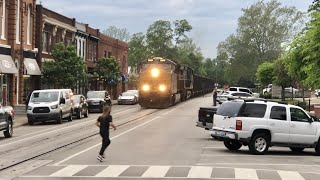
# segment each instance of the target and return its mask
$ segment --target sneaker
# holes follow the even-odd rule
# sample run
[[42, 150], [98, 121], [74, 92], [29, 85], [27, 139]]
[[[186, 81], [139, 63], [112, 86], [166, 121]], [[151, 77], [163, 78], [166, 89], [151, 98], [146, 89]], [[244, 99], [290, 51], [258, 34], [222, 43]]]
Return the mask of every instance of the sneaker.
[[99, 155], [104, 159], [105, 159], [105, 155]]
[[103, 156], [99, 155], [98, 157], [97, 155], [97, 159], [101, 162], [103, 161]]

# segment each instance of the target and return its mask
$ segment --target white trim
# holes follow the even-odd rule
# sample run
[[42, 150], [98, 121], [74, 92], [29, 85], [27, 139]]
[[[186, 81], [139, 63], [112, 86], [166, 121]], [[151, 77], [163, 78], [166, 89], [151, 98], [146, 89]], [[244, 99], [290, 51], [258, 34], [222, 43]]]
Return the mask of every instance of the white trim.
[[4, 0], [2, 0], [2, 18], [1, 16], [2, 20], [2, 25], [1, 34], [1, 38], [2, 40], [6, 40], [5, 33], [6, 16], [6, 1]]
[[16, 44], [20, 44], [20, 0], [17, 0], [17, 11], [16, 26]]
[[28, 10], [27, 21], [27, 45], [31, 45], [30, 42], [31, 33], [30, 35], [31, 32], [31, 10], [30, 6], [28, 6]]
[[0, 44], [0, 47], [8, 48], [12, 48], [11, 47], [10, 45]]
[[77, 33], [77, 29], [74, 27], [68, 24], [62, 23], [61, 22], [56, 20], [52, 18], [46, 17], [48, 16], [43, 15], [44, 22], [49, 24], [59, 26], [61, 28], [66, 29], [70, 31], [75, 33], [76, 31]]

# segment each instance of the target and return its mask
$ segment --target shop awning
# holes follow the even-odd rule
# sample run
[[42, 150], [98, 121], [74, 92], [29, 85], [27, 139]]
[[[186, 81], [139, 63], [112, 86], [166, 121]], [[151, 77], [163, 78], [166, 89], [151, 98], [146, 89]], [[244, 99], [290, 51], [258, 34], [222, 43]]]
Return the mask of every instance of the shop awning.
[[0, 73], [9, 74], [16, 74], [18, 73], [18, 69], [17, 69], [15, 64], [11, 56], [7, 55], [1, 55], [0, 53]]
[[42, 75], [41, 71], [36, 60], [34, 59], [29, 58], [25, 58], [24, 60], [24, 64], [27, 70], [27, 74], [30, 75]]

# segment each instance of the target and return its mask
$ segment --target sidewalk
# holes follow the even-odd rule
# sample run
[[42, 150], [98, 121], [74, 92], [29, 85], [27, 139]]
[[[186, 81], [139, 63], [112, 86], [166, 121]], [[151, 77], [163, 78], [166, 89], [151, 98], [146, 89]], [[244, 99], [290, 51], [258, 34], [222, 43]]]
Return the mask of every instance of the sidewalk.
[[[14, 128], [16, 128], [22, 126], [29, 124], [28, 123], [27, 115], [25, 113], [24, 115], [16, 114], [14, 118], [15, 122], [14, 124]], [[112, 105], [116, 105], [117, 104], [117, 100], [112, 100]]]

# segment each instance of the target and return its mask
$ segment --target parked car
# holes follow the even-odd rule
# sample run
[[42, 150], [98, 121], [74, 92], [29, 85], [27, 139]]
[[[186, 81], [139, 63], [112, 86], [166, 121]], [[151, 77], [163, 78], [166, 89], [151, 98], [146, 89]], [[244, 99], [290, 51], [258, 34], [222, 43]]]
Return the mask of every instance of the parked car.
[[229, 91], [236, 92], [245, 92], [250, 94], [254, 94], [253, 93], [249, 88], [243, 87], [231, 87], [227, 90]]
[[89, 114], [91, 112], [101, 112], [103, 111], [103, 107], [107, 105], [107, 106], [111, 106], [112, 105], [111, 98], [108, 92], [106, 91], [88, 91], [87, 96], [87, 101]]
[[218, 101], [220, 105], [221, 104], [226, 101], [230, 100], [239, 99], [253, 98], [255, 97], [251, 94], [244, 92], [240, 92], [228, 91], [222, 94], [217, 96], [217, 103]]
[[84, 95], [74, 95], [73, 98], [73, 114], [75, 117], [76, 115], [78, 119], [80, 119], [83, 117], [81, 116], [88, 117], [88, 105], [86, 101], [86, 97], [85, 99]]
[[271, 93], [272, 89], [272, 84], [270, 84], [263, 89], [263, 94], [270, 93]]
[[136, 96], [138, 101], [139, 101], [139, 90], [127, 90], [127, 92], [131, 92], [132, 93]]
[[14, 115], [14, 111], [12, 107], [10, 106], [1, 106], [0, 104], [0, 131], [3, 131], [5, 138], [9, 138], [12, 137], [13, 133]]
[[138, 102], [138, 97], [132, 92], [126, 91], [128, 92], [125, 92], [119, 95], [118, 99], [118, 103], [119, 105], [124, 104], [137, 104]]
[[32, 125], [36, 122], [42, 122], [52, 120], [56, 120], [57, 124], [61, 124], [63, 118], [66, 118], [70, 121], [72, 121], [73, 115], [73, 106], [71, 98], [73, 94], [71, 90], [61, 89], [47, 89], [45, 90], [35, 90], [31, 95], [28, 105], [27, 111], [28, 125]]
[[320, 124], [319, 120], [311, 116], [304, 110], [300, 107], [279, 102], [275, 102], [264, 100], [236, 100], [223, 103], [218, 109], [216, 114], [214, 116], [214, 125], [211, 132], [211, 135], [223, 141], [226, 148], [233, 151], [241, 148], [241, 146], [248, 146], [250, 151], [254, 154], [261, 155], [266, 153], [271, 146], [278, 146], [289, 147], [294, 152], [301, 152], [306, 148], [315, 148], [316, 153], [320, 156]]

